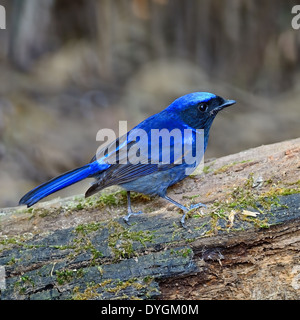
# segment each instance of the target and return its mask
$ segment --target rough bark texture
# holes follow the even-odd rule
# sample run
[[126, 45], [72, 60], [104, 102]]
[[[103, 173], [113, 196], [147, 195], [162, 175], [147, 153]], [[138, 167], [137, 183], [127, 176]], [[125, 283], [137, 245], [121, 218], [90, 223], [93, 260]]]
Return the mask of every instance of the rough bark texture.
[[138, 210], [143, 209], [146, 214], [131, 218], [132, 226], [125, 225], [121, 216], [125, 214], [125, 193], [116, 190], [85, 200], [81, 196], [38, 204], [34, 209], [14, 208], [0, 210], [1, 225], [0, 234], [0, 265], [5, 267], [6, 279], [6, 289], [1, 289], [1, 299], [150, 299], [299, 299], [300, 295], [300, 139], [256, 148], [205, 163], [204, 172], [188, 178], [170, 189], [169, 195], [187, 205], [199, 201], [207, 204], [208, 208], [200, 211], [194, 210], [187, 221], [187, 230], [179, 225], [180, 215], [178, 210], [161, 199], [148, 199], [144, 196], [137, 195], [133, 196], [133, 206]]

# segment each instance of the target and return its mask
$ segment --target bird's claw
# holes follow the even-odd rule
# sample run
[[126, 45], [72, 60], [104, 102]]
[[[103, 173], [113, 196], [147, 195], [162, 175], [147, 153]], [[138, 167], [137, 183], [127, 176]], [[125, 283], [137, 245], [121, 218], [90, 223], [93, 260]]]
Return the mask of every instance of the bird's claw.
[[128, 225], [131, 226], [131, 224], [129, 222], [129, 218], [132, 216], [143, 214], [143, 212], [141, 211], [137, 211], [139, 212], [130, 212], [125, 216], [123, 218], [124, 222]]
[[125, 223], [129, 226], [131, 226], [131, 224], [129, 222], [129, 217], [128, 216], [124, 216], [123, 219]]
[[181, 226], [185, 229], [187, 229], [187, 227], [185, 223], [185, 218], [187, 213], [193, 209], [195, 209], [201, 207], [207, 208], [208, 207], [204, 204], [200, 203], [196, 204], [192, 204], [187, 212], [185, 212], [180, 221], [181, 222]]
[[206, 205], [201, 203], [196, 203], [198, 204], [192, 204], [190, 207], [189, 211], [193, 209], [195, 209], [201, 207], [207, 208], [207, 206]]
[[181, 226], [185, 229], [187, 229], [187, 227], [185, 223], [185, 219], [183, 218], [179, 221], [181, 222]]

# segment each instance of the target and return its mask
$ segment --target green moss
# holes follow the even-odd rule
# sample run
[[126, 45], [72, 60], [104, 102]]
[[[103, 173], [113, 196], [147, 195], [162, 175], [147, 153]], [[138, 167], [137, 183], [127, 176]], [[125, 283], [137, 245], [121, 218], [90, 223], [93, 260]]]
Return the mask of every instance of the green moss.
[[[127, 289], [131, 287], [132, 288], [137, 290], [138, 291], [144, 290], [149, 288], [149, 284], [151, 283], [150, 279], [146, 281], [142, 279], [136, 278], [132, 278], [125, 281], [123, 281], [116, 279], [112, 281], [109, 283], [110, 287], [103, 287], [104, 291], [111, 293], [119, 297], [120, 296], [120, 292]], [[150, 290], [151, 291], [152, 287]]]
[[[127, 192], [124, 190], [119, 190], [115, 192], [107, 193], [103, 192], [103, 193], [99, 195], [95, 195], [87, 198], [75, 197], [73, 201], [68, 203], [57, 210], [61, 213], [61, 210], [67, 210], [71, 212], [76, 211], [101, 208], [108, 207], [124, 206], [127, 202]], [[150, 197], [142, 194], [131, 192], [131, 200], [134, 202], [144, 202], [149, 201]], [[40, 215], [45, 216], [49, 214], [46, 209], [41, 209], [44, 210]]]
[[76, 205], [76, 210], [80, 210], [84, 209], [84, 207], [82, 203], [81, 202]]
[[[131, 288], [137, 290], [135, 291], [147, 290], [146, 296], [151, 294], [152, 291], [157, 289], [149, 286], [153, 279], [152, 277], [148, 277], [144, 279], [134, 278], [128, 279], [123, 281], [119, 279], [107, 279], [103, 281], [96, 284], [94, 283], [87, 284], [86, 289], [82, 292], [80, 292], [80, 288], [78, 286], [73, 289], [73, 295], [72, 300], [89, 300], [102, 299], [103, 295], [100, 291], [105, 292], [112, 294], [115, 298], [120, 299], [129, 299], [129, 297], [125, 293], [121, 294], [123, 291]], [[138, 297], [131, 296], [130, 299], [139, 299]]]
[[184, 258], [186, 258], [192, 255], [193, 253], [192, 249], [190, 248], [184, 248], [182, 249], [171, 249], [170, 252], [171, 256], [173, 253], [173, 255], [182, 256]]
[[215, 175], [226, 172], [227, 171], [236, 164], [238, 163], [236, 162], [229, 164], [223, 166], [219, 168], [214, 171], [214, 175]]
[[154, 277], [150, 276], [147, 276], [143, 279], [144, 283], [149, 284], [153, 281]]
[[71, 259], [83, 252], [90, 252], [91, 256], [91, 265], [95, 265], [96, 261], [103, 256], [103, 253], [97, 250], [91, 241], [90, 236], [91, 233], [96, 232], [103, 227], [103, 224], [99, 223], [90, 223], [86, 224], [81, 224], [76, 227], [73, 232], [78, 236], [73, 240], [73, 246], [74, 250], [75, 251], [70, 254], [69, 259]]
[[[147, 202], [151, 200], [151, 197], [147, 195], [139, 193], [131, 192], [130, 195], [132, 201], [135, 202], [139, 202], [143, 203]], [[126, 204], [127, 202], [127, 194], [126, 196]]]
[[90, 252], [91, 256], [91, 265], [95, 265], [97, 260], [103, 256], [103, 253], [97, 250], [90, 240], [91, 239], [85, 238], [81, 238], [77, 239], [74, 239], [75, 244], [76, 242], [75, 250], [69, 257], [69, 259], [73, 259], [74, 258], [79, 254], [83, 252]]
[[125, 289], [131, 285], [135, 279], [131, 279], [127, 281], [120, 281], [122, 280], [117, 281], [115, 287], [107, 288], [104, 290], [111, 293], [118, 294], [120, 291]]
[[274, 194], [278, 196], [286, 196], [294, 194], [296, 194], [300, 193], [300, 189], [299, 188], [295, 188], [279, 187], [273, 187], [266, 193], [264, 194], [267, 196], [272, 195]]
[[23, 275], [19, 277], [19, 281], [18, 279], [14, 284], [14, 288], [19, 294], [24, 295], [29, 288], [33, 288], [35, 285], [33, 280], [27, 275]]
[[99, 196], [95, 196], [84, 199], [83, 204], [84, 207], [102, 208], [108, 206], [114, 206], [123, 205], [125, 204], [127, 199], [126, 193], [127, 192], [123, 190], [112, 193], [103, 193]]
[[7, 265], [10, 265], [11, 266], [15, 264], [16, 262], [16, 261], [15, 257], [12, 257], [8, 263], [7, 261]]
[[108, 244], [114, 254], [115, 260], [119, 260], [120, 258], [131, 257], [135, 255], [133, 248], [133, 244], [135, 241], [139, 242], [146, 247], [146, 242], [151, 242], [154, 236], [153, 232], [147, 231], [133, 231], [129, 228], [124, 227], [116, 221], [112, 221], [109, 225], [109, 231], [110, 231], [108, 239]]
[[207, 174], [212, 171], [209, 169], [212, 167], [210, 166], [204, 166], [203, 169], [203, 173], [205, 174]]
[[249, 208], [255, 209], [261, 213], [263, 213], [270, 210], [272, 206], [280, 206], [278, 195], [278, 193], [271, 192], [263, 193], [259, 193], [261, 192], [252, 188], [253, 182], [253, 175], [250, 175], [249, 179], [245, 182], [243, 186], [234, 188], [234, 189], [229, 196], [229, 201], [221, 203], [222, 202], [215, 202], [215, 206], [219, 207], [219, 212], [226, 212], [230, 209], [236, 209], [241, 210]]
[[49, 216], [53, 216], [53, 217], [57, 216], [61, 213], [61, 209], [51, 209], [41, 208], [38, 210], [36, 210], [36, 213], [38, 213], [39, 217], [43, 217], [42, 218]]
[[96, 284], [88, 286], [83, 292], [78, 291], [81, 289], [79, 287], [75, 287], [73, 290], [73, 295], [72, 299], [75, 300], [91, 300], [100, 299], [102, 296], [102, 294], [97, 292], [97, 289], [101, 287], [101, 284]]
[[61, 271], [56, 271], [56, 280], [59, 285], [62, 285], [71, 281], [72, 279], [73, 281], [74, 271], [72, 270], [65, 270]]
[[63, 285], [66, 283], [68, 283], [75, 279], [81, 278], [84, 274], [84, 270], [82, 268], [77, 270], [76, 269], [74, 270], [67, 269], [59, 271], [58, 269], [56, 272], [56, 280], [58, 284], [59, 285]]
[[205, 227], [210, 223], [206, 222], [204, 223], [200, 226], [199, 227], [195, 227], [195, 230], [200, 230]]
[[14, 247], [19, 247], [31, 249], [32, 248], [36, 248], [45, 247], [45, 245], [29, 245], [25, 242], [29, 239], [23, 236], [16, 236], [14, 237], [1, 239], [0, 242], [0, 252], [11, 249]]
[[0, 245], [6, 246], [10, 244], [17, 245], [22, 245], [22, 243], [19, 239], [13, 238], [6, 238], [8, 239], [4, 239], [0, 240]]
[[221, 228], [218, 224], [219, 219], [224, 219], [225, 215], [225, 210], [222, 208], [221, 208], [216, 211], [211, 213], [210, 228], [205, 234], [205, 236], [210, 236], [216, 234]]
[[97, 201], [97, 205], [98, 207], [107, 206], [115, 206], [119, 204], [120, 202], [124, 202], [123, 201], [122, 197], [117, 197], [121, 194], [119, 193], [115, 193], [117, 194], [102, 194]]
[[270, 225], [268, 221], [267, 217], [263, 219], [262, 220], [254, 217], [250, 217], [243, 215], [242, 214], [241, 218], [243, 221], [247, 221], [253, 224], [254, 224], [255, 227], [262, 229], [267, 229], [271, 226]]
[[182, 198], [185, 199], [192, 199], [190, 200], [200, 197], [200, 195], [196, 195], [188, 196], [183, 195]]
[[92, 232], [99, 230], [101, 223], [89, 223], [87, 224], [81, 224], [76, 227], [74, 231], [77, 235], [81, 234], [82, 235], [86, 235]]
[[[252, 188], [253, 182], [253, 175], [252, 173], [242, 186], [234, 188], [229, 194], [226, 201], [215, 201], [213, 205], [213, 209], [211, 213], [212, 220], [211, 221], [212, 228], [216, 231], [222, 229], [218, 223], [219, 219], [223, 219], [229, 223], [229, 215], [232, 210], [234, 210], [238, 213], [244, 210], [254, 210], [262, 214], [271, 213], [272, 207], [285, 207], [279, 203], [279, 196], [284, 196], [300, 192], [298, 188], [287, 188], [279, 185], [270, 187], [271, 184], [270, 179], [264, 182], [264, 186], [270, 189], [266, 191], [262, 191], [258, 189]], [[243, 215], [238, 216], [243, 220], [253, 223], [256, 227], [263, 228], [268, 228], [269, 226], [267, 216], [263, 220], [261, 216], [257, 218], [255, 217], [250, 217]]]
[[231, 168], [236, 165], [239, 164], [250, 162], [253, 160], [242, 160], [244, 161], [235, 162], [225, 165], [219, 168], [214, 171], [214, 175], [215, 175], [226, 172]]

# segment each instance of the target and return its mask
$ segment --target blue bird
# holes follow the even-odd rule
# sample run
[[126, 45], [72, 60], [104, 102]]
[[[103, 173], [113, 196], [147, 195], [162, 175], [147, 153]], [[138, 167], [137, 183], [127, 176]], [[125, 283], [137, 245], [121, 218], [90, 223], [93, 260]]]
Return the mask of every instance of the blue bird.
[[[86, 178], [92, 178], [96, 180], [84, 195], [88, 197], [109, 186], [118, 185], [127, 190], [128, 213], [123, 219], [128, 223], [130, 216], [141, 214], [142, 212], [133, 212], [131, 207], [130, 196], [131, 191], [137, 192], [153, 196], [158, 195], [183, 210], [184, 214], [181, 219], [181, 225], [185, 227], [185, 217], [189, 210], [206, 205], [200, 204], [192, 205], [189, 209], [166, 195], [168, 187], [186, 178], [196, 167], [201, 161], [207, 146], [210, 128], [215, 117], [220, 110], [237, 103], [233, 100], [226, 100], [214, 94], [205, 92], [195, 92], [183, 96], [177, 99], [161, 112], [151, 116], [139, 124], [125, 135], [112, 142], [97, 153], [88, 164], [65, 173], [35, 188], [22, 197], [19, 204], [30, 207], [42, 199], [51, 194]], [[197, 151], [197, 139], [201, 135], [203, 143], [202, 153]], [[167, 132], [166, 136], [168, 141], [167, 145], [163, 144], [163, 132]], [[197, 159], [193, 163], [192, 159]]]

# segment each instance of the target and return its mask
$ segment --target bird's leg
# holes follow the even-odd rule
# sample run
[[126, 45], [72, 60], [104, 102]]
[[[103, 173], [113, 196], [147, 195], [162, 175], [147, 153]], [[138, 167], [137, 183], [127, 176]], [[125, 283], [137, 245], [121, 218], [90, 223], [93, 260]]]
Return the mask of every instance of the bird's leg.
[[186, 215], [190, 210], [201, 207], [206, 207], [206, 205], [201, 203], [196, 204], [192, 205], [191, 205], [189, 209], [184, 206], [181, 204], [172, 199], [167, 196], [164, 196], [163, 198], [175, 205], [184, 211], [184, 213], [180, 221], [183, 228], [187, 228], [185, 224], [185, 219]]
[[185, 224], [185, 217], [189, 210], [184, 206], [172, 199], [165, 195], [163, 198], [175, 205], [184, 211], [184, 213], [180, 221], [183, 228], [187, 228]]
[[130, 192], [131, 191], [127, 191], [127, 203], [128, 213], [127, 215], [123, 217], [124, 221], [129, 225], [129, 220], [130, 216], [134, 215], [138, 215], [144, 213], [141, 211], [137, 212], [133, 212], [131, 207]]

